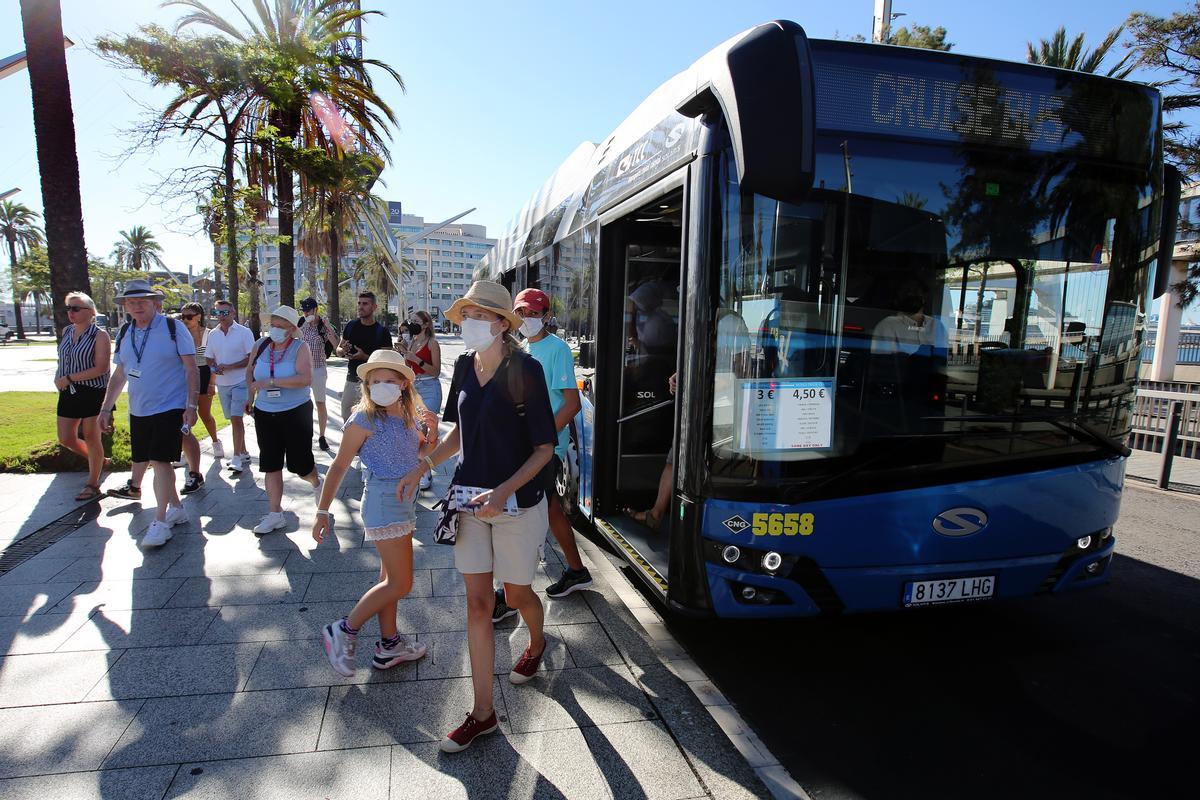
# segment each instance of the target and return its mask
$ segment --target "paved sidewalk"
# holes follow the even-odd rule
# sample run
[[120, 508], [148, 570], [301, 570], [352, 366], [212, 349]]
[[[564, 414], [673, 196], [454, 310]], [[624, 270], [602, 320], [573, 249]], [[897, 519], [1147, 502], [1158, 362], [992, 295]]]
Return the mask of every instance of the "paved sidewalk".
[[[1157, 482], [1161, 472], [1163, 454], [1139, 450], [1135, 450], [1127, 460], [1126, 474], [1131, 477]], [[1186, 489], [1200, 490], [1200, 459], [1177, 457], [1173, 459], [1170, 480], [1171, 486]]]
[[[757, 741], [604, 552], [581, 538], [596, 587], [546, 604], [549, 646], [541, 677], [517, 688], [505, 676], [528, 639], [514, 619], [497, 626], [496, 700], [502, 731], [453, 756], [440, 753], [436, 743], [463, 719], [471, 703], [462, 588], [450, 548], [432, 543], [432, 494], [421, 496], [413, 594], [399, 605], [398, 628], [430, 646], [424, 660], [379, 673], [368, 666], [378, 628], [373, 620], [361, 634], [360, 667], [354, 678], [341, 678], [328, 665], [319, 638], [322, 625], [348, 612], [356, 598], [377, 578], [378, 558], [355, 516], [362, 484], [352, 472], [334, 505], [337, 533], [317, 548], [309, 535], [315, 505], [307, 483], [286, 479], [287, 529], [259, 538], [249, 530], [266, 510], [260, 476], [248, 472], [233, 480], [206, 453], [207, 487], [184, 500], [191, 518], [162, 549], [142, 553], [137, 543], [153, 517], [148, 480], [145, 505], [109, 498], [93, 506], [93, 519], [0, 579], [0, 798], [148, 798], [477, 798], [734, 798], [771, 796], [762, 779], [788, 785], [786, 773], [755, 748]], [[561, 554], [549, 546], [534, 588], [542, 589], [562, 573]]]

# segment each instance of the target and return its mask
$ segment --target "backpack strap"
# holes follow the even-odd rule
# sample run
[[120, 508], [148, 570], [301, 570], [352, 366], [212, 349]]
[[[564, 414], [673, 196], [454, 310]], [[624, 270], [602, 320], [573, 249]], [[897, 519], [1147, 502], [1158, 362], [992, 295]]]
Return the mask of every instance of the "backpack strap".
[[254, 363], [258, 360], [266, 349], [271, 345], [272, 341], [269, 337], [263, 337], [260, 341], [254, 359]]
[[114, 353], [119, 354], [122, 342], [130, 326], [130, 322], [126, 321], [121, 326], [117, 335], [114, 348]]
[[518, 416], [523, 418], [526, 412], [524, 372], [520, 360], [523, 354], [514, 354], [505, 359], [502, 368], [505, 374], [506, 386], [511, 401]]

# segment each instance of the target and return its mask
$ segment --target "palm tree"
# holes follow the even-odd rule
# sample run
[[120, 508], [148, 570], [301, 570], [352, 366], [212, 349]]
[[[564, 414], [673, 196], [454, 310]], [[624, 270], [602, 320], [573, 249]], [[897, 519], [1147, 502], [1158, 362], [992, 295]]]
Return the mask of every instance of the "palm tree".
[[[195, 25], [209, 26], [243, 45], [246, 55], [245, 81], [256, 98], [255, 116], [269, 125], [263, 133], [285, 152], [301, 138], [305, 143], [320, 142], [329, 153], [334, 150], [309, 103], [310, 94], [322, 93], [351, 120], [355, 135], [373, 151], [388, 157], [383, 135], [387, 123], [396, 124], [395, 115], [375, 90], [368, 66], [382, 70], [403, 88], [403, 80], [393, 68], [378, 60], [361, 58], [351, 45], [360, 40], [361, 19], [376, 12], [349, 7], [340, 0], [253, 0], [253, 16], [234, 4], [249, 30], [244, 32], [199, 0], [169, 0], [168, 5], [178, 5], [192, 10], [179, 21], [179, 28]], [[277, 151], [274, 160], [274, 187], [279, 223], [280, 290], [282, 303], [294, 305], [294, 232], [296, 159]]]
[[[1027, 62], [1037, 64], [1090, 73], [1097, 72], [1124, 30], [1124, 24], [1112, 30], [1093, 51], [1085, 51], [1085, 35], [1081, 33], [1068, 43], [1065, 26], [1060, 26], [1050, 40], [1041, 39], [1037, 46], [1027, 41]], [[1102, 74], [1124, 80], [1135, 70], [1136, 63], [1133, 59], [1134, 53], [1130, 50], [1115, 64]]]
[[400, 258], [399, 270], [391, 253], [378, 243], [374, 243], [354, 262], [354, 278], [364, 283], [375, 291], [380, 299], [380, 305], [386, 312], [388, 308], [388, 300], [391, 296], [401, 293], [403, 278], [414, 269], [414, 265], [408, 259]]
[[111, 256], [118, 265], [138, 271], [149, 270], [152, 266], [165, 270], [165, 265], [161, 257], [162, 248], [150, 230], [144, 226], [138, 225], [127, 231], [121, 231]]
[[22, 316], [18, 271], [18, 252], [23, 258], [34, 247], [44, 243], [43, 231], [35, 224], [38, 214], [22, 204], [5, 200], [0, 202], [0, 233], [8, 244], [16, 326], [18, 339], [25, 339]]
[[52, 292], [54, 297], [56, 330], [62, 330], [68, 323], [64, 301], [69, 291], [92, 291], [88, 274], [80, 194], [80, 183], [73, 114], [66, 62], [59, 0], [20, 0], [21, 13], [31, 91], [36, 143], [41, 184]]

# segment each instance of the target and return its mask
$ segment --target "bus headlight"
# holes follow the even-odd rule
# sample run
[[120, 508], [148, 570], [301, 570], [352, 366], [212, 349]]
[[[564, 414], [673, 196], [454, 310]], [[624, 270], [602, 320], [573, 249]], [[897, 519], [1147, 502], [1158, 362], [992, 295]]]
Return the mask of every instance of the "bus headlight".
[[782, 564], [782, 556], [778, 553], [773, 551], [769, 551], [762, 557], [761, 564], [766, 571], [774, 573]]
[[730, 564], [736, 563], [741, 558], [741, 551], [736, 545], [728, 545], [722, 552], [722, 557], [724, 561]]
[[1092, 541], [1091, 535], [1082, 537], [1077, 540], [1076, 545], [1080, 550], [1086, 550], [1090, 546]]

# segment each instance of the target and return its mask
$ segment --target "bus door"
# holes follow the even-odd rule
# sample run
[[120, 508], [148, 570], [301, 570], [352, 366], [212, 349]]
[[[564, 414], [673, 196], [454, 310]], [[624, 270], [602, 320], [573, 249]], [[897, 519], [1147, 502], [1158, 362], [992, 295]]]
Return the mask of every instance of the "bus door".
[[668, 534], [662, 509], [652, 514], [661, 486], [672, 487], [672, 476], [664, 473], [672, 456], [676, 406], [670, 383], [677, 370], [680, 312], [682, 221], [682, 191], [677, 191], [601, 228], [602, 287], [601, 294], [602, 337], [597, 341], [602, 369], [597, 380], [604, 399], [597, 406], [597, 460], [606, 466], [597, 477], [600, 526], [639, 566], [646, 561], [657, 574], [655, 580], [665, 592], [668, 558]]

